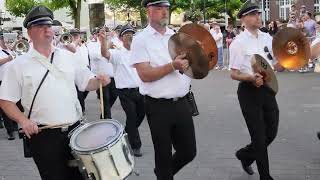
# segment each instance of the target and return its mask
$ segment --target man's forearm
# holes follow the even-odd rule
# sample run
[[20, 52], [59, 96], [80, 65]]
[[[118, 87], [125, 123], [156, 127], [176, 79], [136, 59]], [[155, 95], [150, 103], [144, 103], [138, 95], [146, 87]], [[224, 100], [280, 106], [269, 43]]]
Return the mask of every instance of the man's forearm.
[[253, 77], [254, 76], [246, 73], [243, 73], [238, 70], [232, 70], [231, 74], [231, 78], [234, 80], [243, 81], [252, 82]]
[[140, 65], [138, 64], [135, 66], [137, 70], [141, 80], [144, 82], [150, 82], [158, 80], [162, 78], [168, 74], [173, 72], [174, 70], [173, 65], [169, 63], [162, 66], [157, 67], [153, 67], [148, 64], [149, 65], [143, 64], [145, 65]]
[[20, 111], [20, 110], [14, 102], [12, 102], [4, 100], [0, 100], [0, 105], [3, 110], [9, 118], [20, 124], [24, 121], [29, 119]]
[[11, 58], [9, 55], [8, 57], [0, 59], [0, 65], [1, 65], [5, 64], [11, 60]]
[[110, 53], [108, 49], [108, 44], [106, 40], [102, 41], [101, 42], [101, 55], [105, 58], [109, 60], [110, 60]]
[[97, 90], [100, 86], [100, 81], [98, 79], [94, 78], [90, 79], [86, 88], [87, 91], [92, 91]]

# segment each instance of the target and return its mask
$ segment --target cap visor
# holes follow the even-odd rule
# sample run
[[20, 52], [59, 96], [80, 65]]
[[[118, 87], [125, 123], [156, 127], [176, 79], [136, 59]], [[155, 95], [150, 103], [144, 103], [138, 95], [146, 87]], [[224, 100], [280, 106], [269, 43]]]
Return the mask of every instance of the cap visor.
[[157, 3], [150, 3], [146, 6], [148, 7], [151, 6], [164, 7], [169, 7], [170, 5], [170, 3], [166, 2], [161, 2]]

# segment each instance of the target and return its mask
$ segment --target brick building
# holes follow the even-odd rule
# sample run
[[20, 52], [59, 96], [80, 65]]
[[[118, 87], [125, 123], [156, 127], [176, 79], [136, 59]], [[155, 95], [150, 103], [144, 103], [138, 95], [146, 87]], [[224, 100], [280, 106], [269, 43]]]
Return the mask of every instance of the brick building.
[[320, 0], [259, 0], [264, 3], [265, 16], [267, 21], [274, 20], [288, 20], [288, 17], [290, 10], [292, 4], [295, 4], [297, 9], [299, 10], [301, 5], [305, 5], [306, 6], [306, 10], [312, 13], [312, 14], [319, 13], [320, 11]]

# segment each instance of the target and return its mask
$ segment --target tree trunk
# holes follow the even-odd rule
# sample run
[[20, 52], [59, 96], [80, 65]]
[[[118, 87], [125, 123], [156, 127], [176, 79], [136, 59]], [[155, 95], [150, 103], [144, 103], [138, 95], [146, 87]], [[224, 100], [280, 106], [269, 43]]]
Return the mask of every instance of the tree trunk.
[[144, 27], [147, 25], [148, 21], [145, 10], [142, 8], [139, 9], [140, 13], [141, 21], [141, 26]]
[[91, 32], [92, 32], [94, 28], [99, 27], [103, 27], [105, 23], [105, 18], [104, 7], [105, 7], [104, 3], [95, 3], [93, 4], [89, 4], [89, 10], [90, 28]]
[[75, 27], [76, 28], [80, 29], [80, 24], [81, 10], [81, 6], [82, 0], [77, 0], [76, 10], [75, 15], [74, 21]]

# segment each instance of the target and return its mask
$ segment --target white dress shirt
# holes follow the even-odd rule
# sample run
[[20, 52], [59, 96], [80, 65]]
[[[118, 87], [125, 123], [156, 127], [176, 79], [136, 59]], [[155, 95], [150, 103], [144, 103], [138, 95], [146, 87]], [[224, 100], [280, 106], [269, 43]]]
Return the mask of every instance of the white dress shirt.
[[117, 89], [130, 88], [138, 88], [141, 83], [141, 81], [137, 73], [136, 69], [131, 66], [129, 60], [130, 62], [131, 51], [130, 51], [125, 48], [121, 48], [123, 49], [113, 49], [109, 50], [111, 56], [110, 57], [110, 61], [113, 65], [114, 69], [114, 78], [116, 86]]
[[[57, 48], [54, 51], [53, 65], [58, 71], [61, 76], [57, 76], [50, 71], [47, 77], [44, 81], [35, 100], [31, 115], [31, 119], [39, 124], [52, 125], [56, 125], [76, 122], [82, 115], [81, 107], [77, 97], [76, 84], [80, 91], [84, 91], [87, 86], [90, 79], [94, 77], [94, 74], [90, 72], [88, 68], [75, 65], [78, 63], [74, 54], [68, 51]], [[26, 116], [29, 113], [32, 100], [43, 76], [47, 70], [38, 60], [45, 62], [50, 63], [51, 55], [48, 59], [32, 48], [29, 52], [16, 58], [6, 69], [0, 89], [0, 99], [10, 101], [15, 103], [21, 99], [21, 103], [24, 108]]]
[[267, 58], [268, 53], [264, 51], [264, 48], [267, 47], [273, 58], [272, 47], [272, 38], [268, 33], [264, 33], [258, 30], [258, 37], [256, 37], [252, 34], [246, 29], [245, 30], [245, 31], [237, 36], [231, 44], [230, 47], [230, 59], [229, 68], [233, 69], [240, 70], [240, 72], [249, 74], [254, 75], [251, 64], [251, 60], [254, 54], [258, 54], [265, 58], [269, 63], [272, 67], [272, 64], [276, 62], [276, 61], [273, 62]]
[[[0, 81], [2, 81], [4, 72], [6, 67], [8, 66], [9, 62], [6, 63], [1, 65], [0, 66]], [[5, 58], [9, 57], [8, 56], [4, 51], [3, 53], [3, 49], [0, 48], [0, 59]], [[5, 51], [9, 53], [11, 56], [12, 52], [11, 51], [6, 49]]]
[[[173, 61], [169, 54], [168, 48], [168, 44], [169, 38], [175, 33], [171, 29], [167, 28], [165, 34], [163, 35], [158, 32], [153, 28], [149, 24], [143, 31], [133, 38], [133, 41], [131, 46], [132, 50], [131, 59], [130, 57], [131, 66], [138, 63], [149, 62], [152, 67], [156, 67], [164, 65]], [[185, 75], [178, 72], [180, 71], [175, 71], [171, 73], [156, 81], [150, 82], [143, 82], [139, 88], [141, 94], [150, 96], [154, 98], [170, 98], [183, 97], [188, 93], [191, 79]]]
[[91, 66], [91, 71], [96, 74], [100, 74], [101, 73], [106, 74], [111, 77], [114, 77], [114, 71], [113, 66], [112, 64], [108, 62], [108, 60], [101, 56], [101, 46], [99, 42], [97, 41], [91, 41], [87, 43], [87, 47], [89, 51], [89, 54], [91, 62], [90, 64]]

